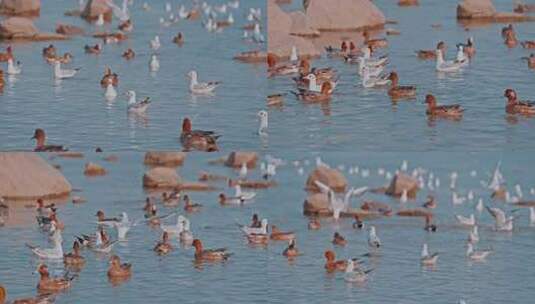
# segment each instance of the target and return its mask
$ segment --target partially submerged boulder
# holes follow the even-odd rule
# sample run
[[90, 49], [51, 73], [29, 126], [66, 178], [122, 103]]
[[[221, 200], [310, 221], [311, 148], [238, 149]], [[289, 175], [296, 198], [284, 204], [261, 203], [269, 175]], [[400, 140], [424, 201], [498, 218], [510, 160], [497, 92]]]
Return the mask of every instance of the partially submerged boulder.
[[234, 151], [229, 154], [225, 162], [226, 166], [235, 168], [239, 168], [245, 163], [248, 169], [249, 168], [255, 168], [256, 166], [256, 162], [258, 158], [256, 152], [236, 151]]
[[98, 19], [99, 15], [103, 15], [105, 22], [111, 22], [113, 16], [111, 7], [107, 4], [107, 0], [88, 0], [84, 10], [81, 13], [81, 17], [89, 21], [94, 21]]
[[304, 203], [303, 208], [303, 213], [306, 215], [319, 215], [326, 216], [332, 214], [329, 203], [327, 194], [321, 193], [313, 193], [307, 197]]
[[64, 35], [84, 35], [85, 33], [84, 29], [81, 28], [73, 25], [65, 24], [58, 24], [56, 27], [56, 33]]
[[321, 0], [309, 0], [308, 8], [306, 10], [306, 15], [308, 20], [308, 24], [313, 28], [320, 31], [343, 31], [382, 28], [386, 21], [384, 14], [378, 9], [372, 1], [366, 0], [331, 0], [327, 1]]
[[323, 166], [318, 166], [315, 170], [311, 172], [306, 182], [306, 190], [313, 192], [320, 192], [320, 188], [317, 186], [316, 181], [318, 181], [326, 185], [331, 188], [335, 192], [345, 192], [347, 185], [347, 180], [340, 171]]
[[184, 162], [187, 153], [182, 152], [160, 151], [150, 151], [146, 153], [144, 159], [144, 164], [152, 166], [181, 166]]
[[0, 22], [0, 39], [5, 40], [30, 40], [34, 41], [55, 40], [63, 40], [68, 39], [68, 36], [63, 35], [54, 33], [44, 33], [39, 31], [31, 19], [22, 17], [10, 17]]
[[0, 13], [5, 15], [18, 16], [40, 16], [41, 0], [4, 0], [0, 2]]
[[178, 187], [181, 183], [181, 179], [176, 170], [172, 168], [166, 167], [155, 167], [147, 171], [143, 176], [143, 186], [147, 188], [173, 188]]
[[493, 4], [491, 0], [462, 0], [457, 7], [457, 19], [462, 20], [477, 20], [493, 22], [512, 22], [535, 21], [535, 17], [528, 16], [521, 13], [507, 12], [498, 12]]
[[292, 20], [292, 24], [289, 31], [290, 35], [300, 36], [307, 37], [316, 37], [320, 36], [320, 32], [312, 27], [308, 24], [308, 20], [305, 14], [299, 11], [289, 13], [289, 15]]
[[36, 153], [14, 152], [4, 152], [0, 154], [0, 197], [12, 200], [30, 200], [40, 198], [58, 198], [68, 196], [72, 189], [70, 184], [62, 174], [56, 169], [50, 165]]
[[106, 175], [107, 173], [106, 169], [103, 167], [95, 163], [89, 162], [87, 163], [86, 164], [84, 170], [84, 175], [89, 176], [99, 176]]
[[400, 197], [405, 189], [407, 192], [407, 197], [411, 199], [415, 199], [418, 191], [419, 191], [418, 182], [416, 179], [403, 173], [397, 173], [393, 178], [389, 186], [386, 190], [385, 194], [396, 197]]

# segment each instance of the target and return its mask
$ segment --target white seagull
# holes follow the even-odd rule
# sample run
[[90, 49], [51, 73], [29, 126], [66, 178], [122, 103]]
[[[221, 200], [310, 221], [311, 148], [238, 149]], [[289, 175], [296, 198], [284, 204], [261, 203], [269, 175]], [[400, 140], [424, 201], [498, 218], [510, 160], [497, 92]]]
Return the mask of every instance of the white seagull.
[[460, 70], [465, 63], [463, 62], [449, 61], [445, 61], [444, 58], [442, 51], [438, 48], [436, 51], [436, 70], [440, 72], [454, 72]]
[[486, 250], [476, 251], [471, 243], [468, 243], [467, 246], [466, 256], [470, 259], [474, 261], [481, 261], [485, 260], [487, 256], [491, 254], [493, 252], [490, 250]]
[[509, 232], [513, 230], [513, 226], [514, 218], [513, 216], [509, 216], [507, 217], [504, 211], [499, 208], [495, 207], [496, 208], [488, 207], [487, 205], [487, 209], [491, 215], [495, 218], [495, 227], [496, 231], [504, 231]]
[[59, 61], [55, 61], [54, 64], [54, 77], [57, 79], [65, 79], [74, 77], [76, 74], [80, 69], [79, 68], [73, 69], [63, 69], [61, 68], [61, 64]]
[[455, 217], [459, 223], [460, 224], [464, 226], [472, 226], [476, 225], [476, 222], [474, 214], [472, 214], [468, 217], [467, 217], [460, 215], [455, 215]]
[[421, 258], [421, 264], [425, 266], [431, 266], [436, 265], [439, 255], [438, 253], [434, 253], [430, 255], [428, 251], [428, 247], [427, 243], [424, 243], [422, 247]]
[[379, 238], [376, 234], [376, 230], [374, 226], [370, 226], [369, 230], [368, 239], [368, 245], [373, 248], [378, 248], [381, 246], [381, 242]]
[[63, 259], [62, 238], [60, 230], [55, 230], [54, 235], [53, 233], [52, 239], [54, 246], [53, 248], [40, 248], [27, 243], [26, 245], [30, 248], [33, 253], [40, 258], [45, 259]]
[[258, 112], [257, 115], [259, 117], [260, 123], [258, 131], [259, 136], [260, 135], [267, 135], [268, 127], [268, 112], [264, 110], [262, 110]]
[[149, 68], [151, 72], [157, 72], [160, 68], [160, 63], [156, 54], [152, 54], [149, 63]]
[[160, 39], [158, 35], [156, 35], [153, 40], [150, 41], [150, 45], [151, 49], [155, 50], [154, 51], [158, 50], [161, 46]]
[[16, 65], [15, 65], [12, 58], [9, 58], [7, 64], [8, 62], [7, 70], [7, 74], [10, 75], [16, 75], [21, 74], [22, 70], [21, 67], [21, 65], [18, 61]]
[[222, 83], [220, 82], [199, 82], [198, 79], [198, 75], [196, 71], [192, 70], [186, 75], [189, 77], [190, 81], [189, 89], [191, 93], [196, 94], [212, 94], [215, 89]]
[[106, 99], [106, 100], [111, 101], [116, 98], [117, 94], [117, 93], [113, 85], [114, 84], [108, 83], [107, 87], [106, 87], [104, 95]]
[[150, 98], [148, 97], [141, 101], [136, 101], [136, 95], [135, 91], [131, 90], [130, 90], [125, 94], [129, 97], [128, 102], [127, 111], [130, 113], [136, 113], [141, 114], [145, 112], [150, 105]]

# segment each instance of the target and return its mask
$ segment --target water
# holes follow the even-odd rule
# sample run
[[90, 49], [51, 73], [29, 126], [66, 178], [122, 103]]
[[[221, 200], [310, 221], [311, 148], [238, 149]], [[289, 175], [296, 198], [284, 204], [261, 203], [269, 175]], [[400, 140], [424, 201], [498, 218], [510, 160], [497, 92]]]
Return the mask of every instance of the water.
[[[188, 115], [193, 119], [194, 127], [218, 129], [229, 138], [245, 134], [239, 126], [232, 126], [227, 118], [235, 115], [255, 126], [256, 112], [265, 100], [265, 67], [261, 65], [243, 64], [231, 59], [240, 52], [265, 48], [265, 46], [242, 40], [243, 31], [241, 27], [249, 23], [245, 18], [249, 8], [258, 7], [265, 8], [262, 0], [242, 1], [239, 9], [233, 11], [235, 25], [226, 29], [221, 33], [208, 33], [199, 22], [183, 21], [169, 27], [160, 27], [159, 18], [168, 16], [164, 11], [164, 1], [149, 1], [152, 9], [147, 12], [141, 9], [143, 1], [136, 1], [131, 11], [134, 22], [134, 30], [127, 41], [120, 44], [104, 45], [104, 51], [98, 56], [85, 54], [83, 46], [87, 44], [93, 45], [102, 41], [89, 37], [77, 37], [67, 41], [53, 42], [59, 53], [70, 52], [75, 56], [71, 67], [82, 67], [80, 73], [74, 78], [55, 83], [52, 77], [52, 68], [42, 59], [41, 50], [50, 42], [13, 44], [15, 55], [23, 64], [23, 74], [13, 81], [6, 80], [6, 88], [0, 98], [0, 111], [2, 150], [32, 149], [34, 143], [29, 140], [35, 128], [43, 128], [47, 131], [49, 142], [67, 145], [71, 150], [92, 150], [99, 145], [106, 150], [119, 150], [176, 149], [181, 147], [178, 140], [182, 119]], [[145, 117], [126, 115], [126, 96], [118, 96], [114, 102], [108, 103], [104, 98], [104, 92], [99, 83], [106, 65], [120, 76], [118, 93], [123, 94], [128, 90], [136, 90], [139, 100], [149, 95], [153, 102]], [[81, 25], [90, 34], [96, 28], [79, 18], [63, 16], [64, 11], [77, 7], [77, 1], [59, 0], [44, 4], [41, 16], [35, 23], [40, 29], [53, 31], [57, 22]], [[198, 71], [200, 81], [223, 81], [223, 85], [217, 90], [215, 97], [194, 97], [189, 94], [186, 73], [193, 69]], [[151, 74], [148, 67], [150, 54], [149, 41], [159, 34], [162, 46], [158, 52], [161, 68], [157, 73]], [[179, 31], [185, 34], [185, 43], [181, 48], [170, 42]], [[134, 60], [127, 61], [120, 56], [129, 47], [137, 53]], [[181, 3], [191, 8], [191, 1], [171, 1], [176, 14]], [[114, 22], [107, 30], [115, 31], [118, 22]], [[228, 1], [209, 1], [215, 5]], [[219, 20], [227, 16], [219, 14]]]
[[[323, 251], [333, 248], [339, 258], [356, 257], [367, 252], [366, 232], [353, 230], [350, 218], [336, 223], [329, 219], [323, 219], [320, 231], [308, 231], [307, 226], [308, 219], [302, 215], [302, 204], [306, 196], [303, 187], [312, 165], [305, 166], [305, 175], [299, 176], [291, 163], [279, 168], [276, 178], [279, 187], [258, 192], [255, 201], [243, 207], [221, 207], [216, 200], [218, 192], [190, 193], [193, 200], [204, 205], [202, 212], [189, 215], [194, 236], [201, 238], [207, 248], [228, 247], [234, 254], [227, 263], [194, 268], [193, 250], [181, 248], [177, 241], [173, 240], [176, 249], [169, 256], [159, 257], [151, 250], [162, 232], [144, 225], [133, 228], [127, 241], [116, 246], [113, 252], [132, 264], [134, 271], [131, 280], [118, 287], [112, 287], [106, 278], [107, 258], [84, 250], [86, 265], [71, 289], [57, 298], [57, 303], [90, 303], [96, 298], [105, 303], [125, 303], [166, 302], [172, 299], [200, 302], [286, 302], [291, 300], [303, 303], [314, 299], [319, 302], [355, 301], [389, 303], [456, 303], [457, 299], [464, 298], [471, 303], [501, 302], [526, 303], [533, 294], [529, 280], [534, 264], [531, 254], [533, 246], [533, 228], [529, 226], [527, 210], [522, 210], [513, 234], [492, 232], [493, 220], [487, 212], [476, 214], [481, 226], [479, 248], [492, 247], [495, 252], [483, 263], [468, 263], [464, 254], [468, 230], [458, 227], [453, 215], [474, 213], [474, 206], [480, 196], [487, 205], [511, 210], [509, 206], [491, 200], [489, 191], [480, 185], [480, 180], [487, 181], [497, 160], [502, 159], [502, 171], [510, 190], [517, 183], [521, 185], [526, 199], [534, 199], [529, 193], [535, 179], [533, 171], [525, 164], [533, 159], [529, 153], [514, 152], [506, 157], [497, 153], [331, 153], [322, 155], [322, 159], [333, 166], [343, 165], [350, 185], [375, 187], [385, 184], [385, 178], [377, 173], [380, 167], [392, 173], [399, 168], [403, 159], [408, 160], [409, 171], [421, 166], [440, 178], [441, 186], [433, 192], [425, 190], [419, 192], [416, 201], [406, 203], [406, 207], [418, 207], [430, 192], [438, 198], [438, 207], [434, 211], [439, 231], [431, 234], [423, 231], [423, 220], [394, 217], [373, 221], [383, 245], [380, 257], [365, 262], [366, 267], [374, 268], [370, 281], [362, 285], [346, 284], [342, 274], [328, 275], [323, 268]], [[50, 162], [59, 165], [73, 186], [81, 191], [73, 194], [84, 196], [88, 201], [80, 205], [60, 204], [59, 216], [66, 224], [64, 248], [70, 248], [73, 234], [94, 232], [94, 215], [100, 208], [110, 216], [125, 211], [134, 219], [142, 217], [141, 209], [146, 195], [140, 184], [144, 170], [142, 153], [120, 153], [118, 163], [104, 163], [101, 155], [89, 154], [84, 160], [58, 159]], [[5, 249], [0, 257], [0, 277], [12, 298], [34, 294], [38, 276], [32, 274], [38, 263], [24, 243], [44, 244], [44, 237], [37, 229], [30, 210], [20, 205], [12, 205], [11, 216], [26, 212], [26, 219], [0, 228], [0, 247]], [[290, 264], [281, 254], [286, 242], [271, 242], [266, 248], [249, 246], [235, 223], [247, 223], [254, 212], [282, 229], [296, 231], [298, 248], [304, 254]], [[199, 169], [235, 177], [232, 169], [206, 164], [211, 157], [204, 155], [188, 155], [185, 166], [178, 171], [187, 180], [195, 180]], [[470, 189], [475, 192], [475, 200], [460, 206], [452, 206], [448, 175], [455, 170], [459, 175], [456, 191], [465, 196]], [[419, 258], [422, 242], [428, 242], [431, 251], [441, 252], [436, 269], [421, 268]], [[103, 177], [87, 178], [82, 175], [83, 164], [89, 160], [103, 163], [110, 173]], [[396, 210], [402, 207], [398, 201], [381, 195], [367, 194], [363, 198], [353, 199], [353, 206], [359, 205], [363, 199], [373, 199], [387, 203]], [[330, 241], [334, 231], [340, 231], [350, 242], [345, 248], [333, 247]], [[370, 170], [370, 178], [347, 174], [350, 165]], [[314, 164], [314, 156], [308, 153], [297, 158], [288, 154], [275, 155], [290, 161], [307, 159]], [[158, 203], [160, 214], [172, 211]], [[59, 272], [63, 266], [51, 263], [51, 268]], [[259, 172], [254, 170], [251, 178], [258, 178]], [[221, 191], [232, 192], [220, 183]], [[470, 177], [471, 170], [476, 170], [478, 176]], [[165, 221], [174, 224], [175, 217]]]

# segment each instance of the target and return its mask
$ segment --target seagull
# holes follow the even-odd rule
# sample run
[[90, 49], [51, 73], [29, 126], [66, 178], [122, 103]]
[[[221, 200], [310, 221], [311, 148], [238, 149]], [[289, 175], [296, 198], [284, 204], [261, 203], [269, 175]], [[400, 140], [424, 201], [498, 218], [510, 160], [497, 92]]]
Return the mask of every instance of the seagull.
[[122, 7], [117, 6], [112, 0], [107, 0], [107, 4], [112, 10], [114, 15], [122, 22], [124, 22], [130, 20], [130, 15], [128, 11], [128, 0], [123, 0], [122, 5]]
[[352, 259], [348, 259], [347, 261], [347, 265], [345, 270], [344, 279], [346, 282], [355, 283], [362, 283], [368, 280], [368, 274], [373, 271], [373, 269], [365, 270], [355, 269], [355, 263]]
[[444, 58], [442, 51], [438, 48], [436, 51], [436, 70], [440, 72], [454, 72], [460, 70], [465, 63], [463, 62], [449, 61], [445, 61]]
[[456, 185], [456, 183], [458, 176], [457, 171], [456, 173], [455, 171], [450, 174], [450, 189], [455, 189]]
[[241, 167], [239, 171], [239, 178], [241, 179], [245, 179], [247, 176], [248, 172], [247, 168], [247, 164], [244, 162]]
[[480, 213], [482, 212], [484, 208], [483, 199], [481, 198], [480, 197], [476, 206], [476, 210]]
[[260, 26], [257, 22], [254, 27], [253, 36], [253, 40], [258, 43], [263, 43], [265, 42], [265, 38], [263, 34], [260, 31]]
[[461, 215], [455, 215], [455, 217], [460, 224], [464, 226], [475, 226], [476, 224], [474, 214], [471, 214], [470, 217], [466, 217]]
[[117, 95], [117, 93], [112, 83], [108, 83], [107, 87], [106, 88], [104, 96], [105, 96], [106, 100], [111, 101], [115, 99]]
[[294, 45], [293, 47], [292, 45], [292, 49], [290, 59], [291, 62], [297, 62], [299, 59], [297, 49], [298, 48]]
[[138, 225], [137, 224], [136, 222], [132, 222], [130, 221], [126, 212], [123, 212], [121, 216], [120, 221], [114, 222], [113, 223], [113, 227], [117, 230], [118, 238], [119, 241], [123, 241], [126, 240], [126, 235], [130, 229], [134, 226]]
[[388, 79], [388, 75], [370, 75], [370, 68], [366, 66], [364, 66], [362, 72], [362, 83], [363, 87], [367, 88], [371, 88], [375, 87], [384, 86], [388, 85], [391, 81], [392, 80]]
[[194, 238], [193, 235], [190, 230], [190, 223], [189, 219], [185, 218], [183, 218], [183, 224], [182, 222], [183, 228], [183, 229], [179, 234], [179, 238], [181, 242], [185, 244], [190, 245], [192, 244]]
[[131, 90], [129, 90], [126, 94], [129, 98], [128, 102], [127, 111], [130, 113], [136, 113], [141, 114], [139, 113], [144, 113], [150, 105], [150, 98], [148, 97], [141, 101], [136, 101], [136, 95], [135, 91]]
[[266, 164], [262, 162], [260, 168], [262, 177], [267, 180], [272, 177], [276, 175], [276, 165], [271, 163]]
[[373, 248], [378, 248], [382, 245], [381, 244], [380, 240], [376, 234], [376, 231], [375, 226], [370, 226], [369, 230], [368, 239], [368, 245]]
[[59, 61], [55, 61], [54, 64], [54, 77], [57, 79], [62, 79], [71, 78], [75, 76], [76, 74], [80, 69], [79, 68], [75, 69], [63, 69], [61, 68], [61, 64]]
[[189, 77], [190, 81], [189, 89], [191, 93], [196, 94], [210, 94], [222, 83], [220, 82], [201, 82], [203, 83], [198, 82], [198, 75], [196, 71], [192, 70], [186, 75]]
[[257, 115], [260, 120], [260, 125], [258, 130], [258, 134], [261, 135], [267, 135], [268, 125], [268, 115], [267, 111], [263, 110], [262, 110], [257, 113]]
[[9, 58], [7, 62], [8, 63], [7, 72], [8, 75], [16, 75], [21, 74], [22, 71], [20, 62], [16, 62], [18, 63], [15, 65], [12, 58]]
[[467, 198], [459, 196], [456, 192], [452, 192], [452, 201], [453, 205], [460, 205], [464, 203], [466, 199]]
[[480, 241], [479, 240], [478, 226], [476, 225], [475, 224], [469, 234], [468, 238], [468, 242], [472, 244], [475, 244]]
[[513, 230], [513, 225], [514, 217], [512, 216], [506, 217], [506, 215], [504, 211], [499, 208], [495, 208], [489, 207], [487, 205], [487, 209], [491, 215], [495, 218], [495, 227], [496, 231], [505, 231], [509, 232]]
[[436, 265], [439, 255], [438, 253], [434, 253], [430, 255], [428, 251], [428, 247], [427, 243], [424, 243], [422, 247], [421, 258], [421, 264], [425, 266], [432, 266]]
[[184, 220], [186, 219], [184, 216], [180, 215], [177, 218], [177, 223], [174, 225], [160, 225], [160, 227], [163, 231], [169, 233], [167, 234], [180, 235], [181, 232], [184, 231]]
[[243, 233], [247, 235], [256, 234], [267, 234], [268, 220], [266, 219], [262, 219], [261, 222], [261, 227], [257, 228], [258, 227], [250, 227], [246, 225], [239, 225], [240, 229]]
[[94, 245], [89, 247], [91, 248], [90, 249], [96, 252], [101, 253], [110, 253], [113, 247], [117, 242], [117, 240], [113, 241], [109, 241], [105, 243], [103, 241], [101, 232], [97, 232], [96, 235], [96, 240]]
[[155, 50], [154, 51], [158, 50], [161, 46], [160, 39], [158, 35], [156, 35], [153, 40], [150, 41], [150, 45], [151, 49]]
[[503, 177], [500, 171], [501, 161], [499, 161], [496, 166], [495, 168], [492, 176], [491, 179], [488, 184], [488, 188], [492, 190], [498, 190], [504, 181]]
[[99, 14], [97, 19], [95, 23], [95, 25], [100, 27], [103, 26], [105, 21], [104, 20], [104, 16], [103, 14]]
[[334, 191], [328, 186], [317, 180], [316, 179], [315, 184], [319, 187], [320, 191], [328, 195], [328, 199], [330, 204], [330, 209], [332, 210], [334, 220], [339, 220], [341, 212], [346, 212], [350, 205], [350, 200], [351, 196], [356, 195], [360, 196], [365, 193], [369, 189], [366, 187], [357, 189], [353, 188], [349, 189], [345, 194], [343, 200], [339, 199], [336, 195]]
[[470, 259], [474, 261], [482, 261], [486, 259], [486, 257], [492, 253], [492, 251], [490, 250], [475, 251], [473, 245], [470, 243], [468, 243], [467, 246], [466, 256]]
[[241, 187], [238, 183], [235, 187], [235, 192], [234, 197], [239, 199], [239, 201], [243, 203], [244, 202], [250, 200], [251, 200], [256, 196], [256, 192], [242, 192]]
[[60, 230], [56, 230], [53, 234], [52, 240], [54, 245], [54, 248], [40, 248], [27, 243], [26, 246], [30, 248], [33, 253], [40, 258], [45, 259], [63, 259], [62, 238]]
[[155, 72], [159, 70], [160, 68], [160, 63], [158, 59], [156, 54], [152, 54], [149, 63], [149, 68], [151, 72]]
[[535, 225], [535, 207], [530, 207], [529, 210], [530, 210], [530, 214], [529, 218], [530, 224], [531, 226]]

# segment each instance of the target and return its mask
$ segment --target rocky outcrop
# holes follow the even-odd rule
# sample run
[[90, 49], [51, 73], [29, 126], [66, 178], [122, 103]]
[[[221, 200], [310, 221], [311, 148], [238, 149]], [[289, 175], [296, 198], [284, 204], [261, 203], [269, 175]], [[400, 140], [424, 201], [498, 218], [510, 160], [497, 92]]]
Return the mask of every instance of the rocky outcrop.
[[308, 24], [308, 20], [305, 14], [299, 11], [288, 13], [292, 21], [292, 24], [289, 31], [289, 35], [308, 37], [316, 37], [320, 36], [320, 32], [312, 27]]
[[181, 152], [157, 151], [150, 151], [145, 154], [144, 161], [144, 165], [155, 166], [170, 166], [172, 167], [181, 166], [184, 162], [187, 153]]
[[0, 14], [8, 15], [13, 16], [24, 16], [28, 17], [33, 16], [40, 16], [41, 0], [3, 0], [0, 4]]
[[146, 172], [143, 176], [143, 186], [147, 188], [173, 188], [178, 187], [181, 183], [181, 179], [176, 170], [172, 168], [166, 167], [155, 167]]
[[[311, 216], [332, 216], [332, 212], [330, 209], [327, 195], [323, 193], [315, 193], [308, 196], [305, 201], [303, 207], [303, 214]], [[382, 217], [384, 213], [373, 210], [367, 210], [351, 208], [339, 214], [342, 217], [351, 217], [358, 216], [362, 219], [372, 219]]]
[[107, 173], [106, 169], [103, 167], [95, 163], [90, 162], [86, 164], [84, 170], [84, 175], [89, 176], [99, 176], [106, 175]]
[[396, 197], [400, 197], [404, 191], [407, 191], [407, 197], [411, 199], [415, 198], [419, 189], [417, 180], [407, 175], [402, 173], [397, 173], [393, 178], [389, 186], [386, 190], [385, 194]]
[[2, 152], [0, 156], [0, 196], [12, 200], [29, 200], [39, 198], [58, 198], [68, 196], [72, 189], [71, 185], [59, 171], [50, 165], [36, 153], [12, 152]]
[[380, 28], [385, 24], [386, 20], [384, 15], [375, 5], [372, 1], [366, 0], [331, 0], [327, 1], [321, 0], [310, 0], [306, 12], [309, 26], [320, 31], [341, 31]]
[[235, 151], [231, 153], [230, 153], [225, 162], [226, 166], [235, 168], [239, 168], [245, 163], [248, 169], [249, 168], [255, 168], [256, 166], [256, 162], [258, 158], [257, 154], [254, 152]]
[[65, 24], [58, 24], [56, 27], [56, 33], [64, 35], [72, 35], [70, 36], [77, 35], [81, 35], [85, 34], [85, 33], [84, 29], [81, 28], [73, 25]]
[[34, 41], [57, 40], [61, 40], [68, 39], [68, 36], [52, 33], [44, 33], [39, 31], [31, 19], [22, 17], [10, 17], [0, 22], [0, 40], [30, 40]]
[[335, 192], [345, 192], [347, 185], [347, 180], [340, 171], [323, 166], [318, 166], [315, 170], [311, 172], [306, 182], [306, 190], [313, 192], [320, 192], [320, 190], [314, 181], [318, 181], [326, 185], [331, 188]]
[[458, 4], [457, 9], [457, 19], [464, 20], [478, 20], [494, 22], [511, 22], [534, 21], [535, 18], [520, 13], [506, 12], [498, 12], [493, 4], [491, 0], [464, 0]]
[[108, 5], [106, 0], [89, 0], [86, 5], [85, 9], [81, 12], [81, 17], [89, 21], [94, 21], [98, 19], [98, 16], [102, 14], [106, 22], [111, 22], [112, 18], [112, 8]]

